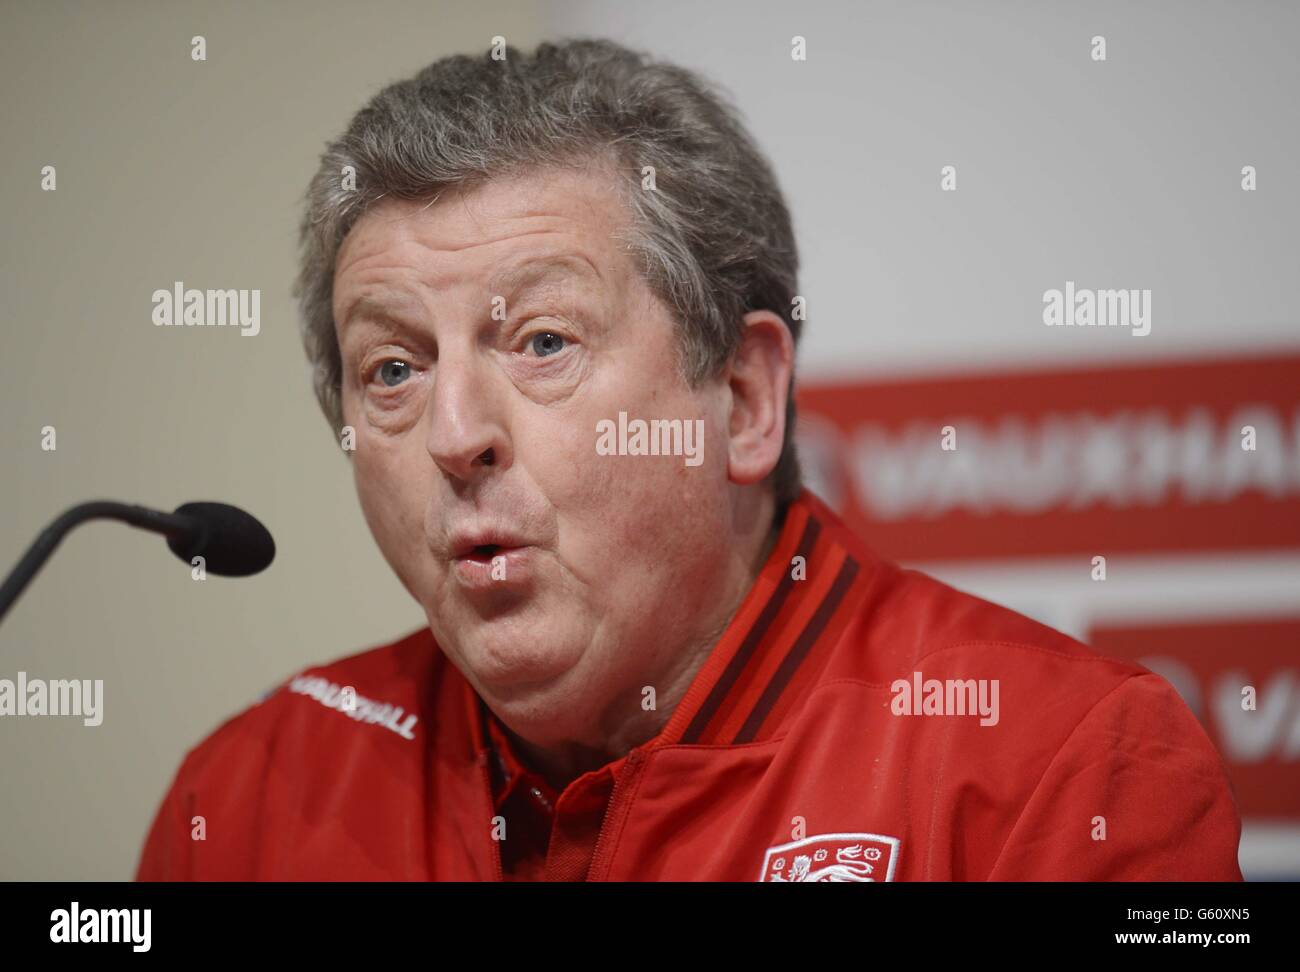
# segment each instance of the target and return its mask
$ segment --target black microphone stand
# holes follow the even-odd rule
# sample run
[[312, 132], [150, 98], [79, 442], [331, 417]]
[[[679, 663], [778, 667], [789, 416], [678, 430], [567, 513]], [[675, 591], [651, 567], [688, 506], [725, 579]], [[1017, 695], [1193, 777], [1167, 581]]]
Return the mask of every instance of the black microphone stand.
[[4, 616], [64, 537], [75, 526], [92, 519], [111, 519], [121, 521], [168, 537], [173, 549], [177, 546], [201, 545], [207, 528], [202, 521], [190, 516], [163, 512], [140, 506], [111, 501], [91, 501], [70, 508], [40, 533], [0, 587], [0, 620]]

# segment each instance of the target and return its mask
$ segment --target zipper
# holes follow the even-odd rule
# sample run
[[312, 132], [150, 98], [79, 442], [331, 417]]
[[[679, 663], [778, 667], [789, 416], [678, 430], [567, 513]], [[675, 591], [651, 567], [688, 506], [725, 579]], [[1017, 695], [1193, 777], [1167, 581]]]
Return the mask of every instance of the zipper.
[[490, 750], [485, 750], [480, 752], [476, 760], [483, 786], [481, 792], [486, 795], [486, 804], [488, 811], [488, 819], [489, 827], [487, 837], [488, 842], [491, 846], [490, 857], [496, 882], [504, 882], [504, 874], [501, 856], [500, 842], [492, 838], [491, 831], [491, 823], [496, 814], [493, 798], [491, 778], [491, 770], [489, 764]]
[[630, 801], [625, 799], [621, 804], [619, 799], [627, 792], [642, 770], [644, 753], [634, 749], [628, 754], [623, 770], [615, 781], [593, 852], [591, 863], [588, 869], [587, 881], [603, 880], [610, 862], [607, 858], [613, 854], [608, 848], [621, 831]]

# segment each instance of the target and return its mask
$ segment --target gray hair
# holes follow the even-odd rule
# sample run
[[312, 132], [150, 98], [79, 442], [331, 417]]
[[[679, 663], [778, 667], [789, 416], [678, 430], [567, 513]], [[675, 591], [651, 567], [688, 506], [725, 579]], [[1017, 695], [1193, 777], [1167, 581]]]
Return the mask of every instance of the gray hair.
[[[353, 117], [344, 135], [327, 145], [308, 190], [300, 234], [300, 271], [293, 292], [299, 301], [302, 335], [320, 405], [338, 434], [342, 426], [341, 361], [332, 312], [334, 262], [344, 238], [370, 204], [384, 197], [423, 200], [532, 168], [589, 165], [593, 159], [609, 162], [631, 216], [628, 246], [649, 289], [673, 312], [678, 331], [681, 372], [691, 386], [718, 375], [739, 344], [745, 312], [765, 308], [783, 319], [797, 344], [803, 315], [793, 315], [799, 258], [789, 213], [774, 174], [725, 93], [695, 73], [605, 40], [577, 39], [539, 45], [531, 56], [507, 49], [504, 57], [455, 55], [434, 62], [409, 79], [387, 86]], [[788, 391], [785, 437], [780, 460], [768, 479], [781, 509], [800, 492], [801, 477], [794, 444], [793, 376]], [[641, 189], [645, 166], [655, 169], [655, 191]], [[345, 166], [355, 173], [355, 189], [343, 187]]]

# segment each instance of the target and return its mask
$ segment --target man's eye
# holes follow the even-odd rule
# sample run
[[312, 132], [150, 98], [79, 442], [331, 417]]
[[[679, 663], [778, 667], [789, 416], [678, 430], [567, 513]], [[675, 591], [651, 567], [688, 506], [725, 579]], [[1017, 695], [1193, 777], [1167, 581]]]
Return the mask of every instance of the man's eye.
[[398, 385], [410, 376], [410, 365], [403, 361], [394, 359], [385, 362], [380, 366], [377, 373], [384, 384], [390, 387]]
[[540, 332], [531, 339], [531, 346], [533, 350], [539, 357], [552, 355], [562, 350], [565, 345], [562, 337], [552, 332]]

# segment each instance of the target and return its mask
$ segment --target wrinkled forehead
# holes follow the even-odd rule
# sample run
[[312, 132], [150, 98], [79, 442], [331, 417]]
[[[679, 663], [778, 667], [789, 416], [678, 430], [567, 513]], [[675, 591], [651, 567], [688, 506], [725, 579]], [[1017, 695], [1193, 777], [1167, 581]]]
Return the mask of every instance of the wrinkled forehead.
[[535, 169], [491, 179], [471, 186], [446, 188], [430, 199], [385, 198], [373, 202], [350, 229], [334, 260], [336, 275], [341, 275], [353, 263], [396, 248], [419, 247], [433, 254], [476, 254], [530, 235], [564, 236], [582, 245], [599, 250], [622, 251], [631, 217], [617, 182], [604, 169]]
[[535, 276], [615, 288], [634, 269], [627, 245], [630, 216], [618, 186], [607, 171], [593, 168], [530, 170], [515, 176], [493, 179], [472, 187], [448, 190], [427, 201], [390, 198], [377, 201], [355, 222], [335, 260], [334, 298], [336, 321], [345, 322], [351, 304], [381, 281], [446, 292], [461, 289], [500, 294]]

